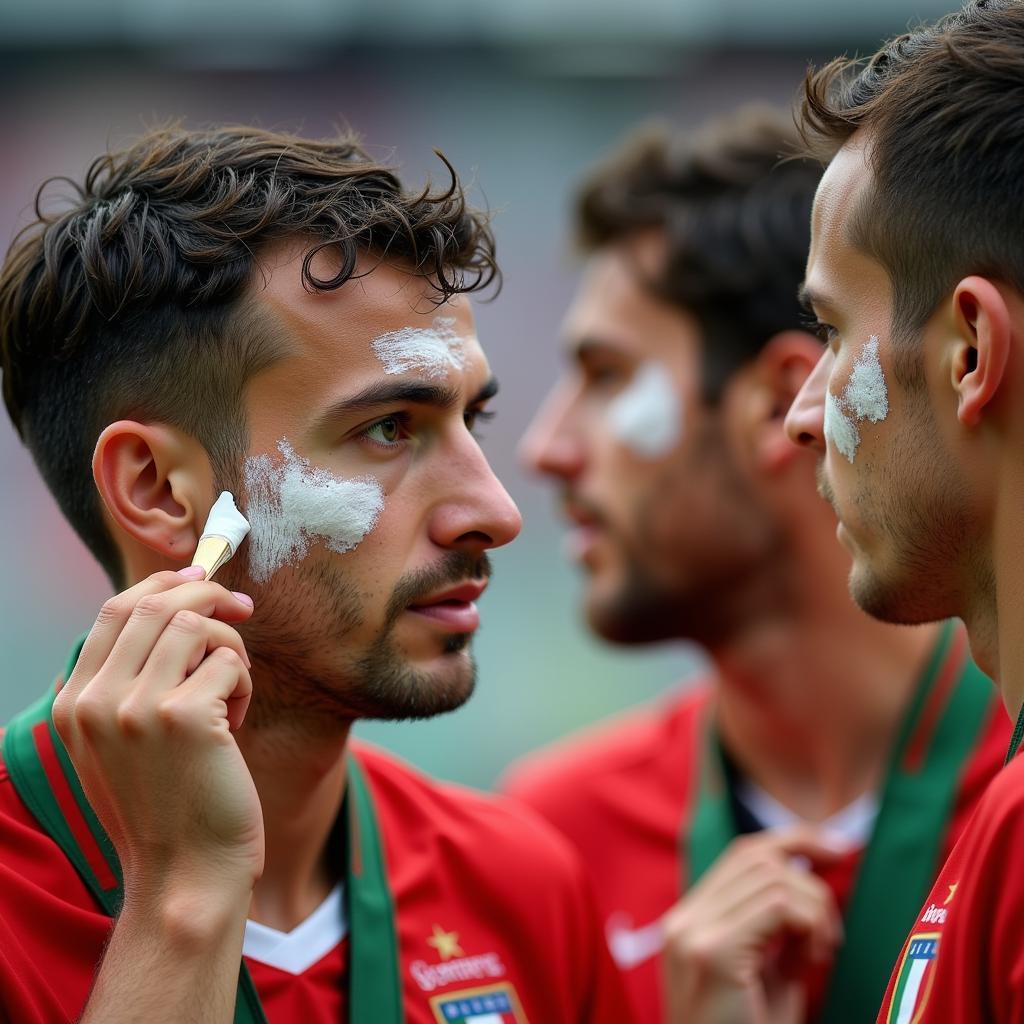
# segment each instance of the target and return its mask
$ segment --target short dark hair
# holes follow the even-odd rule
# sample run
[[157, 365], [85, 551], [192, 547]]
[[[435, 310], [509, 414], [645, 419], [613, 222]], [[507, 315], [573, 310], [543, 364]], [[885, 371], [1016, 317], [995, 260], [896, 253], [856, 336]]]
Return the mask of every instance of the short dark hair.
[[809, 243], [810, 212], [821, 169], [814, 161], [790, 158], [800, 142], [790, 114], [757, 105], [712, 122], [693, 135], [676, 136], [663, 125], [650, 125], [630, 139], [586, 181], [577, 204], [578, 237], [584, 251], [592, 252], [653, 228], [664, 230], [667, 247], [665, 266], [650, 286], [660, 297], [694, 316], [702, 332], [702, 378], [706, 400], [717, 401], [730, 377], [753, 358], [775, 333], [800, 326], [803, 315], [796, 295], [803, 277]]
[[[247, 296], [262, 249], [291, 237], [309, 239], [301, 274], [308, 290], [334, 290], [353, 277], [360, 252], [373, 253], [428, 281], [440, 302], [454, 294], [485, 288], [499, 278], [487, 216], [469, 207], [453, 168], [439, 152], [451, 179], [445, 188], [406, 192], [392, 166], [372, 160], [351, 133], [323, 142], [238, 125], [196, 131], [173, 126], [149, 132], [124, 151], [108, 153], [94, 161], [81, 183], [60, 178], [75, 194], [56, 210], [44, 210], [44, 185], [36, 196], [36, 219], [15, 238], [0, 272], [0, 360], [6, 409], [65, 515], [116, 584], [123, 573], [91, 475], [91, 454], [103, 426], [121, 417], [146, 418], [177, 426], [201, 441], [220, 480], [235, 480], [248, 441], [243, 400], [245, 381], [280, 355], [281, 343], [256, 318]], [[339, 270], [327, 279], [315, 277], [310, 260], [324, 248], [337, 252]]]
[[819, 70], [807, 73], [800, 124], [809, 151], [827, 161], [862, 128], [874, 181], [850, 221], [849, 240], [883, 265], [892, 283], [894, 336], [904, 342], [917, 336], [945, 294], [963, 277], [975, 272], [1003, 280], [1024, 291], [1024, 5], [1018, 0], [974, 0], [958, 12], [894, 38], [867, 60], [839, 58]]

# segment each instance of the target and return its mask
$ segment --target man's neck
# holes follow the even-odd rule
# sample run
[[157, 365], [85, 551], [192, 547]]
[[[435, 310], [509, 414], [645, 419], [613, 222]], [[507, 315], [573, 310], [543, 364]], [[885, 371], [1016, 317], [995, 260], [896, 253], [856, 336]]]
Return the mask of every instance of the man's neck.
[[740, 772], [801, 818], [822, 822], [881, 784], [894, 739], [929, 655], [936, 643], [939, 627], [896, 628], [873, 621], [851, 604], [821, 608], [809, 602], [804, 613], [757, 624], [711, 653], [718, 673], [717, 719], [722, 739]]
[[346, 781], [346, 750], [350, 724], [333, 723], [316, 729], [311, 723], [267, 725], [239, 732], [237, 738], [259, 794], [263, 813], [265, 844], [265, 869], [254, 889], [249, 918], [285, 933], [307, 918], [326, 898], [342, 876], [341, 858], [332, 856], [331, 836], [342, 804]]
[[974, 561], [986, 567], [974, 578], [969, 610], [963, 615], [977, 663], [998, 683], [1006, 709], [1012, 718], [1016, 718], [1024, 702], [1024, 546], [1021, 539], [1020, 511], [1024, 504], [1024, 476], [1015, 465], [1008, 465], [1001, 477], [1001, 485], [994, 517], [991, 550]]

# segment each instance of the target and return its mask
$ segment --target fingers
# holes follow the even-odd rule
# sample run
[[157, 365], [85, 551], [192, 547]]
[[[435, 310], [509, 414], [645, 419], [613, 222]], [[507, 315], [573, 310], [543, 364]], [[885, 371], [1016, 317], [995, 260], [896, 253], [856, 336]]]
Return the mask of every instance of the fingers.
[[[234, 622], [242, 621], [251, 615], [252, 607], [218, 584], [205, 582], [184, 582], [175, 587], [146, 594], [139, 598], [127, 622], [112, 648], [103, 669], [116, 678], [130, 679], [138, 675], [149, 660], [157, 643], [173, 621], [172, 636], [188, 645], [197, 632], [196, 618]], [[228, 643], [244, 658], [244, 651], [237, 633], [230, 629], [235, 638]]]
[[168, 571], [155, 574], [125, 591], [110, 598], [104, 603], [84, 644], [71, 679], [67, 680], [67, 686], [75, 688], [75, 676], [89, 680], [102, 668], [139, 601], [145, 596], [164, 592], [185, 582], [185, 578], [176, 573]]
[[[252, 614], [253, 604], [242, 595], [235, 595], [216, 583], [195, 580], [195, 571], [161, 572], [105, 602], [72, 673], [53, 706], [53, 721], [60, 737], [68, 744], [80, 726], [94, 732], [119, 727], [117, 720], [130, 730], [139, 719], [147, 693], [178, 686], [211, 652], [225, 647], [246, 666], [250, 663], [241, 638], [230, 624], [244, 621]], [[232, 719], [240, 721], [248, 704], [248, 700], [233, 704]]]
[[194, 709], [200, 712], [199, 721], [204, 722], [223, 722], [232, 733], [241, 726], [249, 705], [253, 689], [249, 668], [234, 649], [224, 646], [213, 651], [183, 683], [167, 692], [161, 700], [160, 713], [165, 725], [174, 726], [188, 724], [194, 717]]
[[242, 639], [233, 627], [189, 609], [183, 609], [175, 612], [156, 640], [139, 674], [135, 690], [141, 694], [173, 688], [194, 672], [208, 655], [219, 648], [230, 649], [247, 668], [251, 667]]
[[842, 923], [832, 893], [821, 879], [794, 861], [795, 854], [813, 856], [820, 848], [832, 859], [836, 853], [811, 829], [800, 828], [772, 834], [764, 833], [735, 840], [705, 876], [664, 918], [668, 968], [678, 971], [682, 989], [699, 977], [721, 981], [726, 987], [747, 985], [764, 971], [773, 944], [781, 940], [800, 962], [828, 960], [842, 937]]

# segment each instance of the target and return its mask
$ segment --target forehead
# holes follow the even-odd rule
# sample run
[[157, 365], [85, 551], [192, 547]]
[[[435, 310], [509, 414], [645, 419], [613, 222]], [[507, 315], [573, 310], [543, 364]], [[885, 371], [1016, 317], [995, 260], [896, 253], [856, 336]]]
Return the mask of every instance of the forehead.
[[862, 313], [880, 317], [888, 308], [892, 288], [888, 276], [880, 264], [855, 244], [852, 229], [874, 184], [867, 142], [856, 134], [835, 156], [825, 171], [817, 191], [812, 212], [812, 227], [805, 286], [814, 303], [830, 315], [838, 311], [849, 313], [853, 306]]
[[654, 295], [649, 281], [658, 279], [664, 260], [664, 243], [660, 235], [651, 234], [599, 250], [588, 261], [579, 287], [563, 324], [563, 335], [570, 349], [592, 344], [615, 349], [638, 358], [663, 358], [678, 354], [682, 350], [694, 351], [699, 335], [696, 321], [682, 310]]
[[808, 265], [809, 271], [814, 263], [838, 257], [850, 242], [849, 231], [851, 220], [873, 179], [873, 175], [867, 159], [866, 145], [856, 136], [842, 147], [826, 168], [817, 190], [812, 210], [812, 234]]
[[[448, 329], [464, 341], [465, 368], [461, 376], [485, 379], [489, 369], [475, 336], [474, 315], [469, 301], [459, 294], [438, 305], [437, 294], [426, 281], [398, 267], [364, 256], [357, 263], [356, 276], [332, 291], [309, 289], [303, 285], [301, 270], [306, 245], [292, 244], [271, 251], [264, 259], [251, 296], [257, 313], [283, 343], [284, 355], [271, 368], [255, 378], [251, 389], [257, 402], [263, 398], [279, 407], [305, 413], [358, 391], [385, 376], [385, 367], [372, 344], [384, 335], [398, 331]], [[312, 261], [311, 272], [319, 279], [331, 278], [341, 265], [336, 253], [322, 252]]]

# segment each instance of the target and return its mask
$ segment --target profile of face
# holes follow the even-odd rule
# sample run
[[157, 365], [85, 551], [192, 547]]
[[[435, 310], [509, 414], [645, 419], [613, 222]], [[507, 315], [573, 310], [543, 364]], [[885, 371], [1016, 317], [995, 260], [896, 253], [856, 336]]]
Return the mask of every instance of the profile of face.
[[[245, 396], [250, 448], [241, 475], [238, 504], [252, 525], [251, 535], [218, 579], [253, 596], [256, 611], [242, 631], [255, 666], [272, 669], [254, 701], [253, 715], [410, 718], [435, 714], [459, 706], [472, 692], [475, 672], [469, 644], [480, 619], [475, 604], [491, 573], [486, 551], [512, 541], [521, 527], [518, 510], [490, 468], [473, 431], [497, 388], [476, 335], [471, 307], [462, 295], [442, 303], [424, 280], [383, 262], [334, 291], [307, 291], [301, 280], [302, 247], [290, 246], [271, 253], [253, 297], [260, 315], [285, 343], [285, 356], [250, 379]], [[331, 276], [323, 252], [311, 268], [317, 276]]]
[[649, 283], [663, 260], [663, 241], [657, 232], [607, 247], [593, 255], [563, 326], [569, 363], [529, 426], [519, 451], [525, 466], [559, 486], [563, 513], [572, 526], [567, 540], [568, 556], [587, 571], [586, 612], [591, 627], [604, 638], [619, 643], [640, 643], [675, 637], [710, 638], [737, 582], [754, 567], [776, 540], [772, 521], [751, 490], [733, 435], [736, 421], [724, 407], [711, 409], [701, 398], [700, 333], [695, 319], [653, 295]]
[[863, 610], [887, 622], [920, 623], [963, 613], [958, 593], [960, 571], [970, 558], [967, 524], [971, 505], [957, 450], [954, 397], [948, 387], [949, 367], [942, 367], [942, 322], [931, 321], [916, 339], [894, 336], [892, 283], [884, 267], [851, 242], [851, 223], [874, 179], [864, 145], [859, 140], [848, 143], [831, 162], [818, 188], [812, 218], [812, 237], [804, 288], [806, 300], [818, 320], [827, 348], [788, 412], [787, 430], [792, 440], [820, 451], [819, 488], [839, 517], [838, 536], [852, 555], [850, 591]]

